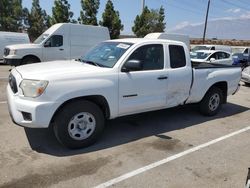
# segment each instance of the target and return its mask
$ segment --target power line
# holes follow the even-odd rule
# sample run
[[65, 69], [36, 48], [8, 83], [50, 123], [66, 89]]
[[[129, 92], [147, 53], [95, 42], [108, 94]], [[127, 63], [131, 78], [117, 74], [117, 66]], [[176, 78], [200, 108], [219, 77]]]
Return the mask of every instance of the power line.
[[231, 2], [225, 1], [227, 0], [222, 0], [223, 3], [229, 4], [238, 8], [244, 9], [245, 10], [250, 11], [250, 9], [248, 9], [244, 7], [237, 5]]

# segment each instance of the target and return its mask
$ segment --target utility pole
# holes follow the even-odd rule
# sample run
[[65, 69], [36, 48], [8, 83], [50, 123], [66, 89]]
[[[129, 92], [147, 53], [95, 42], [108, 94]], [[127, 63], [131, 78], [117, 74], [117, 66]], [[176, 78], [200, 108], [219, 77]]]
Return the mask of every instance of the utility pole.
[[205, 43], [206, 31], [207, 26], [207, 22], [209, 10], [210, 4], [210, 0], [208, 0], [207, 10], [206, 15], [205, 23], [203, 37], [203, 45]]
[[143, 12], [145, 5], [145, 0], [142, 0], [142, 10], [141, 14]]

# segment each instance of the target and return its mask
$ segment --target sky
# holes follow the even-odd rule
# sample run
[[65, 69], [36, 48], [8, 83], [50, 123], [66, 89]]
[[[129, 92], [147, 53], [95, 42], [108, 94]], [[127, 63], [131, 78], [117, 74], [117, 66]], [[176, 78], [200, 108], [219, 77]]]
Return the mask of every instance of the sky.
[[[188, 25], [193, 25], [198, 24], [204, 22], [208, 0], [145, 0], [145, 5], [150, 9], [159, 9], [162, 5], [165, 10], [166, 32], [176, 29], [184, 27]], [[239, 19], [250, 18], [250, 0], [211, 0], [209, 15], [208, 20], [225, 19]], [[119, 11], [121, 20], [124, 27], [122, 34], [131, 34], [133, 33], [131, 29], [134, 23], [136, 15], [140, 14], [142, 9], [142, 0], [113, 0], [115, 10]], [[80, 0], [68, 0], [71, 6], [71, 10], [74, 14], [74, 18], [76, 19], [79, 17], [81, 8]], [[42, 8], [46, 10], [47, 13], [51, 15], [54, 2], [53, 0], [40, 0], [40, 4]], [[98, 20], [100, 20], [106, 4], [107, 0], [100, 0], [100, 6], [99, 11], [97, 16]], [[31, 8], [32, 0], [23, 0], [23, 6], [29, 9]]]

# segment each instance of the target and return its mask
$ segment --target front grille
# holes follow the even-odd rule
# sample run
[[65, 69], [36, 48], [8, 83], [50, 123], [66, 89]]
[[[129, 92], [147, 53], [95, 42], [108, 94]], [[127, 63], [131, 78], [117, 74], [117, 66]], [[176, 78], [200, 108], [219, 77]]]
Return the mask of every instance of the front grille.
[[5, 48], [4, 51], [4, 56], [8, 56], [10, 51], [10, 49], [9, 48]]
[[11, 74], [9, 76], [9, 83], [10, 87], [12, 90], [14, 94], [18, 92], [16, 91], [18, 91], [15, 77]]

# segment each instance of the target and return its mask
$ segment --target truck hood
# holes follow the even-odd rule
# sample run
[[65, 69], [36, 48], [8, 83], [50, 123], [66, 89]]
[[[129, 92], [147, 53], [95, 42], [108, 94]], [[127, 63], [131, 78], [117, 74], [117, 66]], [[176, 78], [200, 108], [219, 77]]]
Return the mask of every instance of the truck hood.
[[23, 79], [31, 79], [44, 80], [71, 79], [77, 77], [82, 77], [85, 75], [94, 74], [98, 74], [98, 72], [102, 72], [108, 69], [108, 68], [99, 67], [76, 61], [76, 60], [63, 60], [59, 61], [55, 61], [38, 63], [27, 65], [20, 66], [16, 67], [16, 69], [21, 75]]
[[37, 48], [41, 48], [39, 44], [36, 44], [28, 43], [26, 44], [22, 44], [10, 45], [6, 46], [6, 48], [13, 49], [13, 50], [24, 49], [29, 49], [33, 48], [31, 49]]

